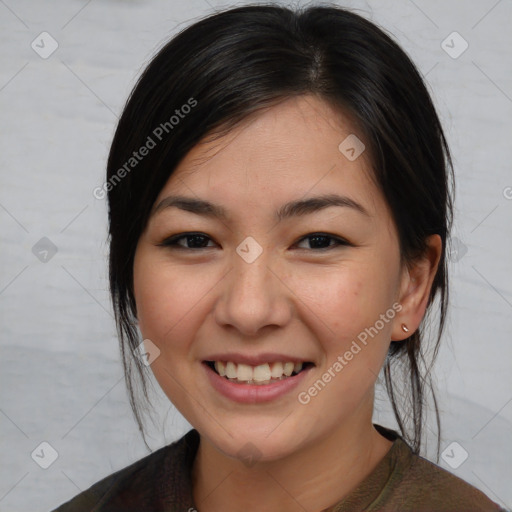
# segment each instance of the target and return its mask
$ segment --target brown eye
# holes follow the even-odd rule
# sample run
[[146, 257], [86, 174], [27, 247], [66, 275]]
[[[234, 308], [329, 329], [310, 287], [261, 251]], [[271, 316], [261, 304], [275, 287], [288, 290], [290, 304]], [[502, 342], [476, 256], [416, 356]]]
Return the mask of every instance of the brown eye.
[[338, 237], [327, 234], [321, 233], [314, 233], [301, 238], [300, 243], [305, 240], [309, 240], [310, 247], [306, 247], [306, 249], [312, 249], [327, 250], [335, 248], [343, 245], [347, 246], [352, 245], [345, 240]]
[[166, 239], [161, 243], [157, 245], [161, 246], [189, 250], [209, 248], [206, 244], [212, 240], [208, 236], [202, 233], [181, 233], [183, 234], [178, 234]]

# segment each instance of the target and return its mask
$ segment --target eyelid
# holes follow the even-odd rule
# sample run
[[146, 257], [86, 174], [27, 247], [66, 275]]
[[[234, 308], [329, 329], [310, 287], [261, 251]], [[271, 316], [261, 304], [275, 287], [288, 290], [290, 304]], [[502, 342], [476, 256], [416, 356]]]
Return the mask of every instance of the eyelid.
[[323, 248], [315, 249], [302, 249], [305, 250], [319, 252], [326, 251], [337, 247], [344, 246], [354, 246], [349, 241], [340, 236], [333, 234], [325, 232], [312, 232], [300, 237], [294, 244], [294, 246], [306, 239], [316, 237], [314, 236], [321, 237], [330, 238], [336, 242], [334, 245]]
[[185, 232], [181, 233], [178, 233], [165, 238], [162, 242], [155, 245], [159, 246], [174, 249], [189, 251], [193, 251], [197, 252], [201, 249], [207, 249], [212, 247], [194, 248], [190, 248], [181, 246], [176, 243], [182, 239], [194, 236], [200, 236], [205, 238], [209, 241], [213, 241], [212, 237], [204, 233], [200, 232]]
[[[156, 245], [163, 247], [180, 250], [198, 252], [205, 249], [211, 249], [212, 247], [189, 248], [181, 246], [177, 242], [188, 237], [199, 236], [208, 239], [208, 241], [213, 241], [212, 237], [202, 232], [183, 232], [168, 237]], [[324, 252], [334, 249], [338, 247], [349, 246], [353, 247], [355, 245], [342, 237], [334, 234], [323, 232], [310, 232], [297, 239], [293, 244], [293, 246], [309, 238], [318, 237], [325, 237], [335, 241], [335, 244], [327, 247], [312, 249], [298, 249], [312, 252]]]

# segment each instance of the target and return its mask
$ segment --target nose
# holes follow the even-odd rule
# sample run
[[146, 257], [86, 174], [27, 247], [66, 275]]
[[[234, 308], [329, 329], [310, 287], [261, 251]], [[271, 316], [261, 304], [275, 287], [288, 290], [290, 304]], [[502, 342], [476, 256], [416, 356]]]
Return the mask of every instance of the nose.
[[293, 294], [287, 286], [274, 265], [270, 268], [265, 252], [252, 263], [248, 263], [235, 254], [233, 260], [233, 266], [231, 270], [220, 283], [219, 297], [215, 305], [215, 321], [224, 328], [230, 327], [247, 337], [261, 336], [261, 332], [266, 328], [275, 328], [284, 326], [290, 321], [292, 309], [292, 300]]

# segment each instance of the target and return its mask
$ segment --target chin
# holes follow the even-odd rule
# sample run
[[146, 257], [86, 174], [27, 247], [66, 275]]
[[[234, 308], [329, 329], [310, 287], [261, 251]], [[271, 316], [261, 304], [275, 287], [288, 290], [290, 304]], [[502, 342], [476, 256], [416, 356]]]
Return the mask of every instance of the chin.
[[[241, 426], [237, 428], [230, 427], [225, 430], [221, 429], [221, 432], [209, 433], [206, 428], [204, 435], [215, 448], [229, 458], [240, 460], [246, 467], [251, 467], [258, 462], [271, 462], [286, 458], [299, 450], [301, 445], [303, 444], [297, 435], [297, 431], [293, 431], [283, 428], [281, 431], [274, 423], [271, 427], [267, 425], [259, 431], [252, 428], [245, 428]], [[227, 432], [231, 432], [237, 432], [231, 437]]]
[[235, 443], [230, 443], [225, 450], [220, 449], [226, 456], [238, 460], [248, 467], [251, 467], [257, 463], [266, 463], [281, 460], [294, 453], [294, 446], [279, 444], [277, 447], [275, 443], [271, 443], [266, 439], [246, 439], [243, 441]]

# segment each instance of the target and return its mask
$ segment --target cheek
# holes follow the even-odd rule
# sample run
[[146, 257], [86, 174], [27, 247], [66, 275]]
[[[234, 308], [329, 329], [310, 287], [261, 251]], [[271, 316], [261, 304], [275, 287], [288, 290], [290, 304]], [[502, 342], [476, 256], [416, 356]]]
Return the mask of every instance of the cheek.
[[[378, 281], [380, 271], [368, 266], [357, 267], [348, 265], [345, 269], [339, 267], [328, 273], [320, 273], [310, 278], [303, 276], [304, 294], [302, 298], [306, 306], [303, 311], [312, 310], [308, 313], [313, 331], [324, 356], [323, 369], [335, 375], [325, 375], [326, 380], [332, 379], [329, 390], [318, 403], [332, 401], [339, 404], [342, 410], [351, 410], [371, 389], [386, 357], [391, 337], [393, 310], [389, 314], [392, 303], [392, 296], [387, 286]], [[383, 322], [380, 315], [388, 313]]]
[[164, 389], [169, 390], [174, 387], [174, 380], [169, 380], [168, 371], [182, 380], [189, 378], [187, 373], [189, 366], [182, 363], [193, 363], [197, 356], [197, 349], [202, 347], [196, 343], [199, 334], [207, 325], [214, 306], [213, 300], [221, 283], [224, 272], [220, 269], [215, 270], [207, 265], [172, 265], [164, 255], [152, 254], [134, 262], [134, 291], [137, 307], [139, 328], [144, 339], [149, 339], [160, 348], [160, 357], [152, 365], [152, 370]]
[[139, 327], [142, 335], [154, 341], [163, 348], [168, 339], [175, 338], [179, 328], [187, 322], [180, 322], [185, 318], [192, 318], [191, 312], [196, 304], [200, 301], [202, 291], [197, 285], [192, 276], [188, 276], [185, 272], [177, 272], [170, 265], [160, 262], [153, 262], [136, 258], [134, 264], [134, 292], [138, 315]]
[[323, 344], [337, 348], [354, 339], [366, 328], [374, 325], [380, 314], [385, 313], [391, 305], [392, 294], [390, 292], [389, 283], [382, 283], [382, 276], [372, 268], [366, 267], [347, 266], [343, 268], [337, 267], [328, 272], [324, 271], [315, 273], [307, 272], [301, 275], [297, 274], [292, 278], [290, 288], [294, 290], [300, 290], [299, 297], [309, 311], [309, 317], [317, 319], [317, 323], [324, 325]]

